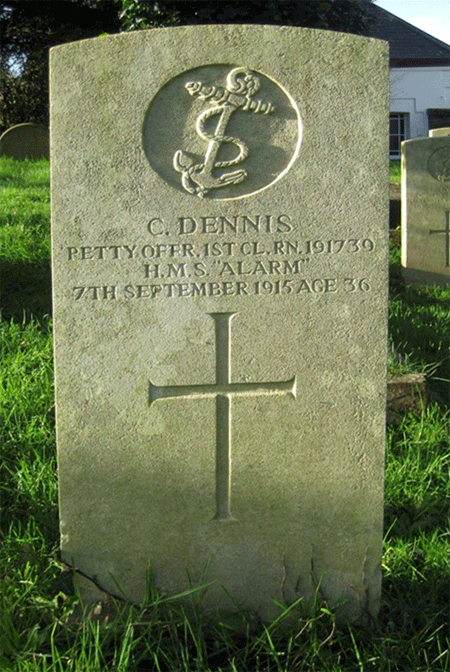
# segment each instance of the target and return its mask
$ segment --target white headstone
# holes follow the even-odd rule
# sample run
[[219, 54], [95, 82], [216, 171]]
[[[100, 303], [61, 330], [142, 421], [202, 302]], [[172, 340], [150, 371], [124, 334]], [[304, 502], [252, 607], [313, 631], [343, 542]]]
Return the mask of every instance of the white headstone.
[[206, 582], [203, 607], [223, 614], [240, 610], [266, 620], [280, 611], [273, 600], [287, 604], [302, 596], [306, 605], [318, 592], [343, 618], [360, 619], [377, 611], [380, 599], [384, 462], [388, 209], [387, 139], [388, 97], [388, 56], [386, 43], [353, 35], [286, 27], [238, 25], [174, 28], [107, 37], [56, 47], [51, 54], [53, 272], [59, 477], [63, 558], [108, 590], [139, 602], [144, 595], [148, 568], [157, 588], [172, 594]]
[[410, 140], [402, 143], [402, 262], [405, 280], [412, 284], [434, 284], [446, 286], [450, 284], [450, 136]]
[[445, 127], [441, 128], [433, 129], [429, 130], [429, 137], [434, 137], [449, 136], [450, 134], [450, 127]]

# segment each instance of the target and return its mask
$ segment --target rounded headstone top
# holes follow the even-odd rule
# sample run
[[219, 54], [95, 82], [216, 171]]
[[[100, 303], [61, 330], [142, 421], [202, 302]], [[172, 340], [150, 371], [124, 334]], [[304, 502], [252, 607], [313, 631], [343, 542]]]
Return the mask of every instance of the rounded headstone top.
[[449, 136], [450, 134], [450, 127], [445, 127], [441, 128], [431, 129], [429, 131], [429, 137], [434, 137]]
[[5, 155], [17, 159], [32, 159], [49, 158], [49, 129], [43, 125], [32, 123], [23, 123], [14, 126], [6, 130], [0, 137], [0, 155]]

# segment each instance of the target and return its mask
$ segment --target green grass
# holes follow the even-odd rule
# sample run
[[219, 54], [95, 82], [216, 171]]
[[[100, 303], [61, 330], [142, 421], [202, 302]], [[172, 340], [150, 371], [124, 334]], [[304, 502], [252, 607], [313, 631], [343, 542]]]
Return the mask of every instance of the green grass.
[[391, 161], [390, 164], [390, 182], [394, 184], [400, 184], [401, 182], [401, 163], [398, 159], [398, 161]]
[[[204, 624], [196, 610], [188, 618], [178, 604], [150, 591], [144, 604], [130, 609], [113, 599], [83, 618], [78, 597], [72, 589], [70, 572], [63, 572], [58, 557], [58, 525], [54, 425], [50, 300], [48, 277], [49, 254], [48, 163], [0, 160], [0, 176], [2, 263], [8, 290], [4, 295], [4, 311], [0, 334], [0, 345], [4, 374], [0, 394], [2, 445], [0, 481], [1, 492], [0, 599], [1, 619], [0, 672], [96, 672], [193, 671], [254, 672], [341, 671], [412, 672], [450, 670], [449, 638], [450, 536], [450, 406], [448, 394], [450, 335], [450, 290], [405, 287], [395, 274], [391, 283], [390, 322], [393, 367], [429, 372], [435, 401], [419, 415], [410, 414], [388, 430], [386, 467], [385, 528], [382, 606], [378, 620], [367, 627], [340, 628], [319, 596], [312, 614], [299, 614], [297, 627], [283, 634], [275, 623], [262, 630], [237, 636], [224, 626]], [[390, 260], [393, 270], [398, 262], [398, 250], [393, 248]]]
[[48, 161], [15, 161], [8, 157], [0, 157], [0, 262], [2, 271], [1, 300], [3, 317], [21, 320], [24, 313], [38, 317], [50, 312], [51, 306], [50, 288], [51, 284], [50, 261], [50, 233], [49, 229], [50, 211], [48, 190], [49, 174]]
[[391, 243], [390, 258], [389, 338], [391, 347], [390, 351], [389, 370], [391, 374], [411, 372], [415, 371], [427, 374], [432, 395], [450, 405], [450, 290], [434, 286], [424, 286], [418, 287], [406, 286], [401, 278], [400, 249]]

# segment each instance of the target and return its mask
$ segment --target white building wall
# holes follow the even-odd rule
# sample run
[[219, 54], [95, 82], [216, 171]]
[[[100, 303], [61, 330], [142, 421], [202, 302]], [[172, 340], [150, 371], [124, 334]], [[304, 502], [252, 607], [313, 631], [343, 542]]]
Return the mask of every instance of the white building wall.
[[435, 67], [423, 67], [391, 68], [390, 73], [390, 112], [405, 113], [409, 115], [409, 128], [407, 132], [407, 139], [428, 136], [428, 123], [427, 108], [450, 108], [450, 67]]

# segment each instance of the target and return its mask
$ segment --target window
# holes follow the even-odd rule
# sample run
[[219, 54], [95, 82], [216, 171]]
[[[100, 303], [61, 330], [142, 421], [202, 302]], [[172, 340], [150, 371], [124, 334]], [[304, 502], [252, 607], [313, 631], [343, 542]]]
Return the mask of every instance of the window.
[[409, 115], [405, 113], [390, 113], [390, 159], [399, 159], [401, 155], [401, 142], [407, 139], [409, 134], [408, 130], [409, 122]]

